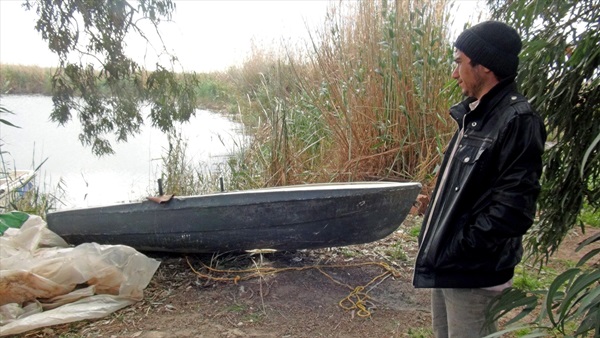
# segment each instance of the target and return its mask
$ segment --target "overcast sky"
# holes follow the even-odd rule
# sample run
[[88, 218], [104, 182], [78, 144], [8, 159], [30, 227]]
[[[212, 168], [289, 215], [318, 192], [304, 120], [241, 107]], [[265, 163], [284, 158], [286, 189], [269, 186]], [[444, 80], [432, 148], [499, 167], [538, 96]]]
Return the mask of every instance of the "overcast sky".
[[[317, 28], [324, 18], [328, 4], [328, 0], [241, 0], [237, 1], [229, 0], [181, 0], [176, 2], [176, 11], [173, 17], [173, 22], [161, 24], [160, 29], [166, 45], [180, 60], [185, 70], [202, 72], [216, 70], [223, 70], [232, 65], [241, 64], [248, 55], [253, 41], [260, 46], [285, 40], [294, 42], [306, 38], [308, 33], [307, 27]], [[57, 65], [57, 57], [50, 52], [38, 32], [34, 29], [36, 17], [34, 12], [23, 9], [21, 0], [0, 0], [0, 62], [6, 64], [36, 65], [50, 67]], [[475, 0], [459, 0], [455, 27], [461, 27], [470, 15], [478, 8], [483, 8], [482, 2]], [[144, 55], [156, 55], [152, 50], [146, 50], [145, 46], [132, 43], [131, 52], [136, 53], [136, 61], [144, 63], [141, 59]], [[147, 57], [145, 64], [149, 68], [155, 61]]]

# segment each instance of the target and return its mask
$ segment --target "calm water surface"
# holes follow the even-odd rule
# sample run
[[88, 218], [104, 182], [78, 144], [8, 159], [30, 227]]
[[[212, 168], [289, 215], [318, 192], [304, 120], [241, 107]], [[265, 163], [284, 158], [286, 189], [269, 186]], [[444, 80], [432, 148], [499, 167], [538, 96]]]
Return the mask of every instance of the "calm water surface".
[[[157, 191], [156, 181], [160, 176], [162, 162], [160, 157], [165, 155], [168, 144], [167, 136], [148, 124], [142, 128], [142, 132], [126, 143], [117, 143], [109, 137], [116, 154], [102, 157], [93, 156], [90, 147], [83, 147], [79, 141], [80, 123], [72, 120], [67, 126], [61, 127], [49, 120], [52, 104], [51, 97], [40, 96], [2, 95], [0, 99], [0, 104], [16, 115], [9, 115], [4, 114], [0, 117], [22, 128], [18, 129], [0, 124], [0, 147], [4, 161], [9, 169], [32, 169], [46, 159], [46, 163], [40, 168], [37, 181], [44, 191], [51, 191], [62, 180], [67, 196], [61, 199], [64, 203], [58, 209], [102, 205], [143, 199]], [[229, 155], [238, 150], [244, 145], [243, 126], [219, 114], [198, 109], [195, 117], [189, 122], [178, 127], [183, 137], [187, 142], [187, 156], [191, 163], [201, 163], [211, 170], [216, 171]]]

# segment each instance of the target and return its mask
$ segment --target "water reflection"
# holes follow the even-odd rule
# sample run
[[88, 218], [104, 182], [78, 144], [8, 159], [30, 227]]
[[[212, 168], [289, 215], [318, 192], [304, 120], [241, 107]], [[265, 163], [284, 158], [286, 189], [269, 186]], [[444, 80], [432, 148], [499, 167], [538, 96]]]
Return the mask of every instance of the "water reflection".
[[[21, 128], [13, 128], [0, 124], [1, 149], [4, 161], [10, 169], [32, 169], [47, 158], [38, 175], [38, 181], [45, 185], [45, 189], [52, 189], [62, 180], [67, 193], [66, 197], [61, 199], [65, 204], [62, 208], [93, 206], [141, 199], [156, 191], [155, 183], [161, 172], [161, 156], [165, 155], [168, 144], [168, 137], [147, 124], [139, 135], [125, 143], [112, 143], [115, 154], [99, 158], [93, 155], [90, 148], [84, 148], [79, 141], [80, 125], [78, 121], [73, 121], [63, 128], [48, 120], [53, 105], [49, 96], [32, 96], [2, 95], [0, 99], [0, 104], [16, 114], [1, 116]], [[183, 139], [187, 141], [187, 156], [191, 163], [202, 163], [210, 168], [217, 168], [228, 156], [244, 145], [243, 126], [222, 115], [198, 109], [195, 118], [179, 127]]]

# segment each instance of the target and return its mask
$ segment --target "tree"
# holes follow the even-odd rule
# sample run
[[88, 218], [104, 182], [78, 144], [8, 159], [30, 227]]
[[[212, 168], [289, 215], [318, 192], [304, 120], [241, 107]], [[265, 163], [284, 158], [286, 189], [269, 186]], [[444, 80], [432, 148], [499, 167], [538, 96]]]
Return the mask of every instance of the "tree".
[[496, 17], [515, 26], [524, 37], [524, 47], [520, 57], [519, 80], [522, 90], [531, 100], [534, 106], [544, 118], [548, 129], [551, 146], [546, 152], [544, 173], [542, 183], [543, 189], [540, 199], [541, 218], [530, 239], [529, 245], [532, 250], [549, 256], [555, 251], [568, 231], [578, 224], [577, 218], [585, 202], [597, 209], [600, 205], [600, 50], [600, 7], [597, 0], [517, 0], [511, 1], [489, 0], [490, 7]]
[[137, 135], [144, 120], [140, 109], [145, 105], [150, 105], [150, 118], [152, 125], [164, 132], [172, 130], [174, 121], [188, 121], [196, 109], [195, 74], [177, 74], [173, 69], [177, 57], [169, 55], [170, 64], [166, 67], [157, 62], [155, 71], [149, 73], [139, 64], [126, 55], [127, 38], [137, 34], [151, 44], [140, 24], [149, 22], [160, 39], [158, 25], [163, 20], [170, 20], [176, 5], [170, 0], [138, 0], [133, 6], [128, 0], [110, 0], [100, 1], [78, 0], [27, 0], [23, 6], [28, 10], [34, 10], [39, 17], [35, 27], [47, 42], [50, 50], [59, 56], [59, 64], [52, 78], [53, 111], [50, 118], [61, 125], [69, 122], [75, 113], [83, 126], [79, 138], [84, 146], [91, 146], [93, 154], [100, 155], [114, 153], [108, 137], [112, 134], [117, 142], [125, 142], [131, 136]]
[[[558, 248], [567, 233], [577, 225], [583, 227], [583, 223], [577, 219], [585, 203], [597, 211], [600, 206], [600, 68], [600, 7], [597, 0], [488, 0], [493, 16], [514, 26], [523, 37], [524, 47], [521, 53], [518, 80], [524, 93], [544, 118], [549, 134], [550, 147], [545, 152], [542, 190], [539, 200], [540, 218], [528, 237], [526, 246], [529, 252], [547, 260]], [[592, 250], [578, 263], [577, 267], [569, 269], [558, 276], [548, 290], [536, 292], [546, 298], [535, 324], [539, 329], [556, 330], [567, 335], [567, 323], [576, 324], [571, 336], [600, 336], [600, 268], [588, 269], [583, 264], [600, 251]], [[518, 319], [536, 306], [538, 296], [518, 290], [510, 290], [496, 305], [492, 312], [507, 312], [514, 308], [525, 306]], [[600, 235], [588, 239], [586, 243], [600, 240]]]

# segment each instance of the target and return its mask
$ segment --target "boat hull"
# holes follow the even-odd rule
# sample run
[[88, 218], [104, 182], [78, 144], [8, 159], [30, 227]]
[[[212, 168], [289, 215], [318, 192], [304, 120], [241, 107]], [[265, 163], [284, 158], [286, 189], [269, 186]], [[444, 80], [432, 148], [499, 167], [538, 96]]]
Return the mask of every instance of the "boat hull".
[[142, 251], [155, 251], [193, 253], [203, 253], [262, 249], [289, 250], [322, 248], [372, 242], [388, 235], [398, 228], [407, 215], [421, 189], [420, 183], [366, 182], [343, 184], [315, 184], [176, 198], [163, 205], [149, 201], [93, 208], [77, 209], [47, 213], [48, 227], [68, 242], [75, 245], [87, 242], [128, 245]]

